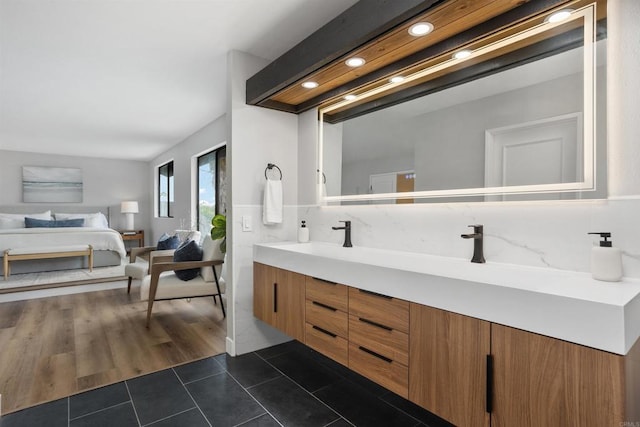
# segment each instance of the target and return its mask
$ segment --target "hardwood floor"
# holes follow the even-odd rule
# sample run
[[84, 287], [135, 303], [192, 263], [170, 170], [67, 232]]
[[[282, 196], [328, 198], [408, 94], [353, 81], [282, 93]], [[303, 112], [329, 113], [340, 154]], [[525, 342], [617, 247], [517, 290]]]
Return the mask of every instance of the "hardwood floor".
[[219, 304], [215, 306], [212, 298], [197, 298], [190, 301], [182, 300], [161, 301], [155, 302], [150, 329], [145, 328], [146, 303], [139, 300], [138, 288], [133, 287], [129, 296], [125, 288], [4, 303], [0, 303], [0, 393], [2, 397], [2, 413], [8, 413], [40, 403], [119, 381], [225, 352], [226, 326]]

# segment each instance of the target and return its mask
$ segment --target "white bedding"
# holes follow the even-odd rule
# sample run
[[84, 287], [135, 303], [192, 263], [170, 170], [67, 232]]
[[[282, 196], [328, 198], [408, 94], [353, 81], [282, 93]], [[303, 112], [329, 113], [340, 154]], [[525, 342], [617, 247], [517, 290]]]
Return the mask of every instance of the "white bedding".
[[8, 249], [49, 246], [64, 246], [86, 244], [92, 245], [94, 250], [109, 250], [119, 253], [122, 259], [126, 257], [126, 251], [120, 233], [112, 229], [80, 227], [64, 227], [60, 228], [24, 228], [0, 230], [0, 256]]

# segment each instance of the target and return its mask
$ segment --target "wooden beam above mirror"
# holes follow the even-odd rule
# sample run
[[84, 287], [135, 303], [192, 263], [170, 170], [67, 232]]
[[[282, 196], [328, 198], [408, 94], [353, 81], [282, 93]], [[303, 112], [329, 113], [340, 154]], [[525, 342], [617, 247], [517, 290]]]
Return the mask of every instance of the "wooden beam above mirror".
[[[408, 0], [402, 1], [362, 0], [350, 8], [249, 79], [247, 83], [246, 103], [290, 112], [299, 113], [316, 107], [342, 95], [362, 88], [376, 81], [387, 78], [404, 69], [503, 31], [510, 27], [562, 6], [586, 2], [579, 0], [433, 0], [426, 1]], [[427, 35], [418, 37], [409, 34], [409, 27], [420, 22], [428, 22], [433, 25], [433, 30]], [[362, 67], [350, 67], [344, 62], [351, 57], [363, 58], [366, 62]], [[313, 81], [319, 85], [313, 89], [302, 88], [302, 82]]]

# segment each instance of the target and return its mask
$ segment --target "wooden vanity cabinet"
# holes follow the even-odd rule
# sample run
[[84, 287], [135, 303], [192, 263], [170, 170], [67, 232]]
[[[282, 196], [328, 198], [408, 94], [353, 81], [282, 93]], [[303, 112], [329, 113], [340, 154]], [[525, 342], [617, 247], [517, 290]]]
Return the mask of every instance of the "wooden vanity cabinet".
[[409, 400], [458, 426], [489, 426], [490, 415], [487, 411], [487, 356], [490, 352], [490, 323], [470, 317], [414, 303], [410, 304], [410, 329]]
[[349, 292], [349, 368], [378, 383], [404, 398], [408, 398], [409, 368], [409, 302], [379, 294], [350, 287]]
[[260, 319], [366, 377], [458, 426], [498, 427], [527, 426], [614, 426], [640, 422], [640, 339], [626, 356], [618, 355], [521, 330], [319, 279], [254, 262], [254, 315]]
[[[494, 360], [494, 401], [491, 427], [532, 426], [618, 426], [627, 421], [638, 421], [638, 413], [633, 414], [634, 408], [640, 407], [640, 399], [625, 410], [625, 357], [540, 335], [492, 323], [492, 353]], [[637, 373], [635, 379], [628, 377], [637, 384], [639, 379]]]
[[276, 328], [295, 339], [304, 342], [305, 330], [305, 275], [254, 262], [254, 289], [253, 310], [256, 317]]
[[550, 426], [592, 426], [621, 425], [625, 421], [636, 421], [640, 404], [633, 388], [640, 389], [640, 370], [632, 364], [640, 360], [640, 341], [626, 357], [533, 333], [418, 304], [411, 303], [410, 329], [409, 400], [458, 426], [525, 427]]
[[348, 365], [348, 293], [347, 286], [333, 282], [306, 276], [306, 304], [305, 315], [306, 319], [305, 332], [305, 344], [319, 352], [344, 365]]

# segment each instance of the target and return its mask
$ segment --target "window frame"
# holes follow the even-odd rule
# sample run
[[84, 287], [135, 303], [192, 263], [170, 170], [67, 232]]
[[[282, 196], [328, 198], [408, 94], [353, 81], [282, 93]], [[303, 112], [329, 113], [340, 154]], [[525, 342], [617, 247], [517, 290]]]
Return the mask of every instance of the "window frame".
[[[157, 167], [157, 178], [158, 176], [157, 185], [158, 196], [157, 203], [157, 209], [156, 213], [158, 218], [173, 218], [171, 206], [175, 195], [175, 176], [174, 161], [172, 160]], [[163, 215], [163, 203], [162, 196], [163, 190], [166, 190], [167, 197], [166, 206], [166, 215]], [[166, 176], [166, 188], [162, 188], [162, 176]], [[166, 174], [162, 173], [164, 168], [166, 168]]]
[[214, 204], [215, 204], [214, 215], [221, 214], [226, 215], [226, 212], [221, 212], [221, 197], [223, 194], [220, 183], [220, 158], [226, 158], [226, 144], [213, 148], [196, 156], [195, 157], [196, 174], [195, 175], [196, 180], [195, 203], [195, 221], [197, 230], [202, 231], [200, 228], [200, 200], [201, 202], [200, 193], [200, 161], [203, 157], [211, 155], [213, 153], [215, 155], [214, 188], [215, 197]]

